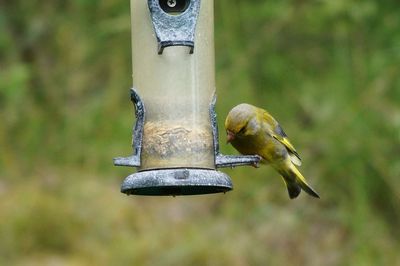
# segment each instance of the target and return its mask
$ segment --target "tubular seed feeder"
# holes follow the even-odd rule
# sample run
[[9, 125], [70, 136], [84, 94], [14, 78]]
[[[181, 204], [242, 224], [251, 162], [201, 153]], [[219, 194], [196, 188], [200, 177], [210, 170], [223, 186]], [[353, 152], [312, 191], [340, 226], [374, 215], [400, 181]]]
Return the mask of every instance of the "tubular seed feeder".
[[257, 164], [260, 160], [258, 156], [226, 156], [219, 153], [217, 120], [214, 108], [216, 99], [214, 95], [215, 85], [214, 63], [213, 0], [131, 0], [132, 36], [133, 86], [131, 90], [131, 99], [135, 106], [137, 120], [133, 132], [133, 156], [114, 158], [114, 165], [137, 167], [139, 171], [128, 176], [122, 184], [121, 191], [126, 194], [147, 195], [189, 195], [225, 192], [232, 189], [232, 182], [227, 174], [215, 170], [220, 167], [230, 167], [251, 164]]

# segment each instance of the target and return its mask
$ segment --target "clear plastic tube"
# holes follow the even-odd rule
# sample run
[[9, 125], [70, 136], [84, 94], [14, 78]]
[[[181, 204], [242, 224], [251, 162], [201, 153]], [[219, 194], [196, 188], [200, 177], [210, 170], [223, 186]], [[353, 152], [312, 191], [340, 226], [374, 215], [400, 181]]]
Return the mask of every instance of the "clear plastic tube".
[[133, 86], [142, 98], [146, 108], [146, 117], [143, 140], [141, 164], [140, 170], [185, 167], [215, 169], [212, 131], [209, 114], [209, 107], [215, 88], [213, 13], [213, 1], [202, 0], [195, 33], [195, 45], [193, 54], [189, 53], [189, 47], [180, 46], [166, 47], [161, 55], [158, 54], [158, 45], [151, 20], [147, 0], [131, 0], [132, 37]]

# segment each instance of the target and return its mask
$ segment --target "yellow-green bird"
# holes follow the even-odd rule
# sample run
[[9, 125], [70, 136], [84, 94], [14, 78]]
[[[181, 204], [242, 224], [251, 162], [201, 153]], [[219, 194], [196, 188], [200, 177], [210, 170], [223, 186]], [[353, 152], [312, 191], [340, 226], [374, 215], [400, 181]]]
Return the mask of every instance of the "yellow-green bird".
[[278, 122], [265, 110], [249, 104], [244, 103], [236, 106], [230, 111], [225, 121], [225, 126], [227, 134], [227, 142], [232, 144], [241, 154], [248, 155], [258, 155], [262, 157], [262, 163], [270, 164], [283, 178], [288, 190], [289, 197], [292, 199], [297, 197], [300, 193], [302, 189], [310, 195], [319, 198], [319, 195], [307, 183], [305, 179], [296, 167], [301, 165], [301, 160], [299, 155]]

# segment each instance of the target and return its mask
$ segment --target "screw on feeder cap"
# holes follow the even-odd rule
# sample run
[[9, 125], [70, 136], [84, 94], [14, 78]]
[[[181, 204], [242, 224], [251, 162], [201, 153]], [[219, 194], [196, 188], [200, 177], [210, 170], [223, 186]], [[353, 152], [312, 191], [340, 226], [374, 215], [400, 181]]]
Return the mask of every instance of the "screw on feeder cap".
[[176, 0], [167, 0], [167, 2], [168, 6], [172, 8], [176, 6], [177, 3]]
[[195, 31], [200, 8], [200, 0], [148, 0], [148, 5], [153, 26], [158, 42], [158, 54], [162, 54], [164, 49], [165, 48], [171, 46], [186, 46], [190, 47], [190, 52], [192, 55], [194, 48]]
[[190, 0], [159, 0], [159, 4], [162, 10], [167, 13], [171, 15], [178, 15], [186, 11], [187, 7], [189, 6]]

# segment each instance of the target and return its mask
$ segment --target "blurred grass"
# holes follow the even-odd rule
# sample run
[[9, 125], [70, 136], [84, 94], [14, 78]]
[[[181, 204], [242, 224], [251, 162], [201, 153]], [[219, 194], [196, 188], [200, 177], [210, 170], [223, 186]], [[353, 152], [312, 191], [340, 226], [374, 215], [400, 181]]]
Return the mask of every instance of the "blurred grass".
[[[235, 190], [225, 195], [167, 198], [127, 197], [119, 193], [120, 183], [133, 169], [113, 167], [112, 157], [130, 154], [131, 127], [134, 121], [128, 95], [131, 79], [129, 2], [125, 1], [0, 1], [0, 265], [294, 265], [400, 265], [399, 247], [400, 199], [399, 177], [400, 169], [400, 8], [397, 1], [356, 0], [250, 1], [215, 0], [215, 21], [218, 103], [217, 110], [221, 127], [225, 115], [239, 100], [267, 108], [282, 124], [304, 159], [302, 171], [323, 197], [319, 202], [303, 195], [295, 201], [288, 200], [282, 183], [272, 169], [239, 168], [225, 171], [234, 178]], [[236, 153], [232, 148], [221, 144], [224, 153]], [[221, 130], [221, 142], [225, 139]]]

